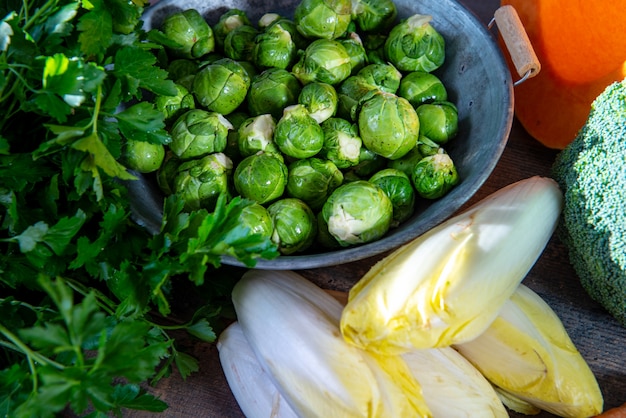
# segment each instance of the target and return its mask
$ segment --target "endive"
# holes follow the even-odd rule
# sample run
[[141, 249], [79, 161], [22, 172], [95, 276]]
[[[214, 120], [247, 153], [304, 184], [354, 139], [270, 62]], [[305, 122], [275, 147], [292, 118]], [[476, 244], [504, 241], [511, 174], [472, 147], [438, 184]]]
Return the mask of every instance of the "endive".
[[233, 301], [239, 323], [247, 340], [261, 366], [269, 375], [277, 389], [297, 415], [303, 417], [431, 417], [430, 412], [424, 401], [419, 384], [401, 358], [397, 356], [375, 356], [347, 343], [339, 331], [339, 320], [343, 305], [315, 285], [294, 272], [249, 270], [233, 289]]
[[587, 417], [594, 416], [602, 412], [603, 398], [596, 379], [588, 365], [571, 340], [561, 321], [553, 310], [533, 291], [522, 284], [504, 305], [496, 319], [487, 330], [474, 340], [454, 346], [458, 351], [481, 371], [483, 375], [511, 399], [515, 398], [556, 415], [566, 417]]
[[346, 340], [360, 347], [381, 353], [399, 353], [418, 348], [442, 347], [471, 340], [483, 332], [495, 318], [503, 304], [512, 294], [542, 252], [553, 233], [562, 207], [562, 194], [553, 179], [536, 176], [514, 183], [495, 192], [461, 214], [451, 218], [395, 251], [374, 265], [350, 291], [348, 303], [343, 310], [340, 327]]

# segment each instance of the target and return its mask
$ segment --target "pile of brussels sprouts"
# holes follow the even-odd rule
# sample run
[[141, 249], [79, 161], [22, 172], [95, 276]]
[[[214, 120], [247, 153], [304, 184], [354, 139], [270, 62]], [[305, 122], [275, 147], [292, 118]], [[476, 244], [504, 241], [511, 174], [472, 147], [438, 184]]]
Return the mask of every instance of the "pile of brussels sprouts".
[[244, 10], [230, 9], [212, 26], [193, 8], [169, 15], [158, 31], [166, 41], [161, 61], [177, 84], [179, 95], [154, 98], [157, 106], [165, 115], [172, 142], [164, 150], [140, 150], [155, 158], [143, 166], [144, 172], [155, 171], [159, 187], [165, 193], [183, 195], [188, 210], [213, 208], [219, 194], [239, 195], [255, 202], [244, 211], [241, 221], [249, 225], [254, 233], [265, 234], [275, 242], [282, 254], [338, 248], [375, 241], [413, 215], [417, 199], [438, 199], [460, 181], [453, 162], [442, 146], [458, 133], [458, 108], [448, 100], [446, 88], [433, 72], [445, 62], [445, 41], [430, 23], [432, 17], [418, 14], [398, 22], [396, 6], [391, 0], [301, 0], [291, 18], [268, 12], [253, 24]]

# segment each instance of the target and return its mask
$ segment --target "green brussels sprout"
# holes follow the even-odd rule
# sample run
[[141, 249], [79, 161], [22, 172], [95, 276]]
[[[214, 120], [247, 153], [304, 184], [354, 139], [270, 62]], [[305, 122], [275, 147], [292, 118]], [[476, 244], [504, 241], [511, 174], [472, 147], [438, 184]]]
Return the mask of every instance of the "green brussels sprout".
[[251, 59], [257, 67], [262, 69], [273, 68], [287, 69], [291, 67], [297, 59], [297, 55], [298, 47], [293, 39], [292, 34], [285, 26], [285, 20], [279, 19], [264, 30], [255, 38], [253, 47], [251, 53]]
[[221, 48], [223, 47], [226, 38], [229, 32], [241, 26], [246, 25], [250, 26], [252, 25], [245, 11], [234, 8], [233, 9], [229, 9], [220, 16], [217, 22], [213, 27], [213, 30], [216, 44]]
[[167, 48], [174, 56], [192, 59], [198, 59], [211, 52], [215, 49], [215, 40], [213, 32], [211, 28], [199, 12], [194, 9], [189, 9], [168, 15], [163, 22], [162, 31], [165, 36], [173, 42], [176, 46], [168, 44]]
[[193, 82], [193, 93], [199, 103], [207, 109], [216, 112], [226, 115], [237, 109], [245, 100], [251, 82], [249, 74], [243, 66], [237, 61], [227, 58], [222, 58], [202, 68], [196, 75]]
[[254, 116], [270, 113], [275, 119], [279, 119], [282, 115], [285, 107], [296, 104], [302, 87], [299, 81], [293, 74], [286, 70], [278, 68], [270, 68], [263, 71], [257, 76], [253, 78], [251, 84], [247, 98], [248, 109], [251, 115]]
[[169, 146], [173, 153], [181, 159], [187, 159], [199, 157], [216, 152], [221, 152], [225, 149], [229, 130], [233, 129], [231, 123], [221, 114], [200, 109], [193, 109], [187, 111], [175, 121], [171, 129], [170, 133], [172, 140]]
[[322, 209], [323, 218], [328, 226], [328, 231], [342, 247], [366, 243], [380, 239], [390, 228], [393, 212], [392, 203], [383, 190], [366, 180], [358, 180], [353, 182], [346, 183], [337, 188], [329, 197]]
[[445, 40], [430, 24], [432, 16], [416, 14], [394, 26], [388, 36], [384, 46], [385, 55], [392, 64], [401, 71], [418, 71], [431, 72], [441, 66], [445, 59]]
[[255, 44], [254, 43], [255, 39], [259, 32], [257, 29], [249, 25], [242, 25], [230, 31], [225, 38], [223, 48], [225, 57], [232, 59], [244, 61], [249, 59]]
[[175, 84], [177, 92], [176, 96], [161, 95], [157, 95], [154, 99], [155, 108], [164, 114], [164, 121], [166, 125], [169, 125], [180, 117], [184, 113], [189, 110], [195, 109], [195, 101], [193, 94], [189, 93], [188, 89], [179, 84]]
[[174, 180], [178, 171], [178, 167], [182, 161], [170, 151], [166, 151], [164, 159], [156, 174], [157, 187], [167, 196], [174, 194]]
[[399, 170], [405, 173], [409, 178], [412, 176], [413, 170], [415, 166], [424, 156], [421, 152], [419, 148], [419, 138], [418, 140], [418, 144], [406, 154], [402, 157], [394, 160], [388, 160], [387, 167]]
[[257, 23], [257, 27], [261, 30], [265, 30], [267, 28], [272, 24], [283, 18], [280, 14], [272, 12], [267, 12], [269, 13], [264, 13], [259, 19]]
[[124, 152], [124, 160], [128, 168], [143, 173], [150, 173], [158, 170], [164, 160], [165, 154], [165, 148], [163, 144], [157, 144], [144, 141], [128, 139], [125, 145]]
[[433, 155], [440, 152], [441, 146], [423, 135], [421, 133], [418, 138], [417, 148], [422, 156], [426, 156]]
[[416, 191], [420, 196], [429, 199], [436, 199], [444, 195], [454, 186], [459, 183], [459, 177], [454, 163], [450, 156], [441, 149], [439, 153], [425, 157], [415, 165], [411, 178]]
[[338, 102], [337, 115], [342, 118], [352, 121], [357, 121], [358, 112], [363, 101], [370, 94], [378, 90], [377, 88], [369, 83], [362, 77], [354, 75], [349, 77], [337, 87]]
[[261, 151], [268, 153], [273, 153], [280, 156], [280, 151], [274, 142], [273, 138], [276, 127], [276, 122], [270, 114], [265, 114], [248, 118], [240, 126], [238, 130], [238, 146], [241, 156], [246, 157], [255, 154]]
[[273, 221], [267, 209], [256, 201], [243, 208], [239, 218], [242, 225], [248, 227], [252, 235], [259, 235], [268, 239], [271, 239], [274, 228]]
[[376, 87], [382, 91], [395, 94], [399, 88], [402, 77], [402, 74], [393, 65], [389, 64], [376, 63], [374, 64], [370, 64], [366, 66], [356, 74], [361, 77], [369, 84]]
[[337, 98], [337, 93], [334, 87], [330, 84], [318, 82], [312, 82], [303, 87], [298, 98], [298, 103], [304, 105], [307, 109], [311, 117], [320, 123], [335, 115], [337, 108], [338, 99]]
[[431, 73], [420, 71], [415, 71], [407, 74], [401, 79], [400, 85], [397, 94], [405, 98], [416, 108], [420, 105], [426, 103], [431, 103], [437, 101], [446, 101], [448, 96], [446, 88], [440, 79], [435, 75]]
[[302, 84], [307, 84], [311, 82], [317, 81], [335, 85], [341, 82], [350, 76], [352, 68], [351, 65], [351, 58], [344, 46], [336, 40], [318, 39], [309, 44], [292, 68], [292, 73], [299, 79]]
[[344, 169], [355, 166], [359, 163], [359, 159], [362, 147], [362, 141], [358, 134], [358, 128], [355, 124], [341, 118], [329, 118], [321, 124], [324, 135], [324, 143], [322, 149], [318, 155], [332, 162], [340, 169]]
[[287, 167], [281, 158], [273, 154], [269, 153], [259, 152], [259, 153], [246, 157], [239, 163], [235, 169], [234, 178], [234, 185], [237, 192], [243, 197], [257, 202], [262, 205], [273, 201], [279, 198], [283, 195], [286, 186], [287, 178]]
[[317, 230], [316, 218], [314, 212], [301, 200], [294, 198], [285, 198], [277, 201], [268, 206], [267, 210], [274, 224], [274, 230], [271, 238], [281, 254], [286, 255], [304, 251], [310, 248], [315, 241]]
[[333, 250], [340, 249], [341, 245], [337, 241], [328, 231], [328, 226], [324, 219], [322, 212], [321, 211], [316, 214], [317, 225], [318, 227], [315, 243], [321, 247], [327, 250]]
[[196, 60], [189, 59], [185, 59], [184, 58], [172, 60], [167, 66], [167, 71], [169, 74], [169, 78], [177, 82], [179, 80], [191, 75], [193, 77], [197, 73], [198, 69], [198, 64]]
[[315, 155], [322, 149], [324, 141], [324, 135], [321, 126], [313, 119], [304, 105], [297, 104], [288, 107], [284, 109], [283, 115], [277, 122], [274, 136], [274, 140], [281, 152], [290, 157], [300, 159], [311, 157]]
[[224, 117], [230, 122], [233, 127], [228, 133], [226, 146], [223, 152], [236, 164], [243, 158], [240, 152], [239, 147], [239, 136], [238, 131], [240, 126], [244, 122], [250, 117], [247, 113], [240, 111], [235, 111]]
[[388, 160], [380, 155], [368, 149], [364, 146], [362, 146], [359, 153], [359, 163], [350, 169], [350, 174], [353, 179], [367, 179], [376, 172], [386, 167]]
[[353, 0], [352, 5], [352, 19], [360, 30], [366, 32], [379, 32], [388, 29], [393, 23], [397, 16], [397, 9], [393, 0]]
[[352, 4], [351, 0], [301, 0], [296, 7], [294, 14], [294, 21], [299, 31], [307, 38], [321, 38], [331, 40], [341, 37], [347, 30], [351, 20], [351, 12]]
[[412, 181], [409, 176], [400, 170], [391, 168], [386, 168], [374, 174], [368, 181], [382, 189], [389, 198], [392, 204], [393, 209], [391, 227], [396, 227], [412, 216], [415, 211], [415, 190], [413, 186]]
[[410, 151], [416, 145], [420, 127], [420, 121], [415, 110], [407, 100], [392, 94], [379, 91], [363, 103], [358, 115], [358, 124], [360, 135], [364, 145], [370, 150], [382, 156], [393, 160], [401, 157]]
[[384, 33], [372, 33], [368, 32], [363, 34], [362, 35], [362, 40], [368, 57], [368, 61], [370, 64], [379, 63], [383, 64], [388, 63], [388, 61], [385, 55], [384, 46], [388, 36]]
[[348, 32], [346, 36], [337, 40], [344, 46], [350, 57], [351, 65], [351, 75], [357, 74], [356, 73], [370, 62], [368, 62], [367, 52], [359, 35], [355, 32]]
[[447, 102], [439, 102], [423, 104], [415, 109], [420, 121], [420, 134], [426, 137], [437, 144], [444, 144], [457, 135], [458, 131], [458, 111], [454, 103]]
[[227, 194], [230, 198], [230, 181], [233, 165], [231, 160], [224, 153], [213, 153], [200, 158], [182, 162], [178, 167], [176, 176], [174, 179], [174, 192], [181, 197], [187, 210], [197, 210], [203, 208], [209, 211], [214, 211], [219, 194]]
[[330, 161], [314, 157], [305, 159], [296, 160], [288, 166], [288, 176], [286, 188], [287, 194], [291, 197], [297, 198], [303, 201], [312, 209], [316, 211], [321, 209], [330, 194], [343, 183], [343, 175], [336, 165]]

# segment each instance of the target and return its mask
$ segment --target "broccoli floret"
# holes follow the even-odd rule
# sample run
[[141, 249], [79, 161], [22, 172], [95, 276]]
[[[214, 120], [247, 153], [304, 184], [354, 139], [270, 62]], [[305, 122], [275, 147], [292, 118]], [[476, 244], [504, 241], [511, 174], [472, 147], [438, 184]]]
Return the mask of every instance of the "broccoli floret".
[[626, 80], [609, 85], [594, 101], [586, 123], [572, 142], [558, 154], [552, 168], [552, 176], [559, 184], [564, 194], [564, 207], [558, 230], [559, 237], [569, 250], [570, 261], [585, 290], [624, 326], [626, 326]]

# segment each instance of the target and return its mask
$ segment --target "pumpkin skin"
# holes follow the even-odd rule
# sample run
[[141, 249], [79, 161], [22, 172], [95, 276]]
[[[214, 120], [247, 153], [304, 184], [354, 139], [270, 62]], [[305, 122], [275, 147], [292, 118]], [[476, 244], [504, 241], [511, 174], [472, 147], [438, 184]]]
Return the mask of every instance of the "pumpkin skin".
[[[573, 140], [588, 117], [592, 101], [611, 83], [626, 78], [626, 0], [501, 0], [501, 5], [511, 5], [516, 9], [541, 64], [541, 72], [515, 87], [515, 111], [517, 119], [530, 135], [548, 148], [562, 149]], [[510, 67], [513, 73], [515, 68], [510, 63]]]

